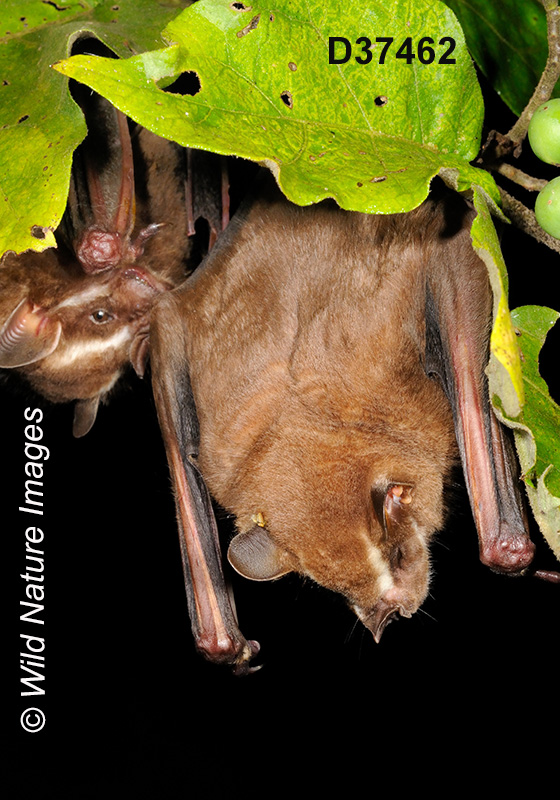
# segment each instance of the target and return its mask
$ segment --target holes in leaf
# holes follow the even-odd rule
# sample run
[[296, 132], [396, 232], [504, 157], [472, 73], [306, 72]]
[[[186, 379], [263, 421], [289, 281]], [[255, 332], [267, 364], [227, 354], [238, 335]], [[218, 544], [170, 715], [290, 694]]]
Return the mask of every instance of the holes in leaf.
[[388, 102], [388, 98], [385, 96], [381, 95], [376, 97], [374, 101], [376, 106], [380, 107], [386, 105]]
[[45, 230], [40, 226], [35, 225], [31, 227], [31, 235], [35, 238], [40, 240], [45, 239]]
[[182, 95], [195, 96], [201, 90], [201, 83], [197, 73], [193, 71], [186, 71], [180, 75], [168, 86], [163, 89], [167, 93]]
[[24, 115], [18, 119], [18, 124], [23, 122], [30, 118], [28, 114], [27, 114], [25, 115]]
[[291, 92], [286, 90], [281, 93], [280, 98], [289, 109], [293, 109], [293, 98]]
[[237, 38], [242, 38], [253, 30], [257, 28], [260, 20], [260, 14], [252, 18], [250, 22], [240, 31], [237, 32]]
[[55, 10], [60, 11], [64, 11], [68, 9], [68, 6], [60, 5], [55, 2], [52, 0], [42, 0], [42, 2], [46, 5], [52, 6]]
[[245, 12], [250, 11], [252, 7], [242, 2], [232, 2], [229, 7], [233, 10], [240, 12]]
[[78, 34], [72, 46], [71, 55], [76, 55], [80, 54], [101, 56], [108, 58], [117, 58], [116, 53], [97, 39], [86, 32], [81, 33], [83, 34]]

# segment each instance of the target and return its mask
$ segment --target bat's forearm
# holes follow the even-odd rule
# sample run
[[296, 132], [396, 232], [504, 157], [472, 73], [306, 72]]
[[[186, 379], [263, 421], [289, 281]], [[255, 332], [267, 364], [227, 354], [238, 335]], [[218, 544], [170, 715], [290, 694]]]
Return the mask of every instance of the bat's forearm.
[[248, 662], [259, 652], [259, 645], [253, 641], [247, 641], [239, 630], [223, 574], [218, 536], [209, 496], [200, 473], [192, 462], [183, 463], [176, 446], [170, 445], [168, 452], [175, 488], [180, 540], [186, 588], [192, 627], [197, 649], [211, 662], [231, 664], [238, 675], [253, 671]]

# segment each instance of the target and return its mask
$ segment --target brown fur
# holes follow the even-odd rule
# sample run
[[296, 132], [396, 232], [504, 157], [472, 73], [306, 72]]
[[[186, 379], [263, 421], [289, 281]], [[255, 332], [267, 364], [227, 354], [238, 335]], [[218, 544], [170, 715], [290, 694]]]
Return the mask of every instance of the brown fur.
[[[232, 563], [249, 577], [264, 579], [293, 569], [342, 594], [378, 637], [391, 613], [412, 614], [426, 598], [429, 576], [428, 544], [444, 520], [444, 485], [457, 454], [451, 409], [439, 382], [425, 373], [426, 283], [434, 269], [442, 271], [440, 292], [456, 292], [445, 276], [446, 265], [466, 259], [471, 269], [474, 307], [467, 313], [481, 324], [468, 332], [482, 382], [492, 302], [485, 267], [474, 254], [465, 220], [470, 213], [463, 200], [429, 201], [408, 215], [372, 216], [342, 212], [332, 202], [301, 210], [273, 193], [241, 219], [209, 259], [182, 287], [159, 300], [153, 325], [162, 331], [179, 315], [185, 333], [167, 331], [180, 350], [184, 343], [200, 426], [199, 465], [214, 498], [236, 517], [242, 537], [232, 542]], [[386, 531], [371, 497], [379, 492], [389, 516]], [[411, 503], [393, 502], [392, 487], [407, 486]], [[244, 548], [254, 538], [254, 556]]]

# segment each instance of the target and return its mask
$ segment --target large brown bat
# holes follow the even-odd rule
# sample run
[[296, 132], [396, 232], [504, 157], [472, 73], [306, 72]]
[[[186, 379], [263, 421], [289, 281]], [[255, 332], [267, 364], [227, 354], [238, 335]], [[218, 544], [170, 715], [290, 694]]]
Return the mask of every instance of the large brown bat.
[[498, 572], [519, 575], [534, 558], [509, 443], [489, 404], [486, 376], [493, 301], [485, 266], [473, 250], [469, 230], [475, 212], [464, 198], [447, 190], [435, 191], [423, 205], [410, 213], [386, 216], [344, 212], [331, 202], [300, 209], [283, 198], [268, 175], [234, 219], [203, 264], [181, 287], [158, 298], [150, 331], [153, 388], [174, 485], [190, 613], [197, 647], [210, 660], [232, 664], [238, 673], [248, 672], [258, 644], [242, 637], [223, 575], [220, 551], [210, 496], [235, 517], [238, 531], [229, 546], [228, 560], [239, 573], [254, 580], [270, 580], [293, 570], [342, 595], [377, 641], [391, 618], [412, 616], [427, 596], [430, 574], [429, 542], [444, 523], [446, 481], [459, 453], [477, 528], [482, 562]]
[[[136, 126], [131, 137], [128, 119], [101, 97], [79, 87], [75, 88], [88, 125], [88, 135], [75, 154], [67, 209], [61, 227], [57, 232], [58, 248], [40, 253], [7, 254], [0, 267], [0, 367], [17, 369], [39, 393], [54, 403], [76, 400], [74, 430], [77, 437], [85, 434], [93, 423], [100, 400], [106, 397], [130, 363], [141, 376], [147, 359], [150, 312], [157, 295], [180, 284], [197, 258], [191, 242], [196, 217], [208, 217], [211, 244], [223, 222], [212, 205], [215, 199], [211, 181], [193, 183], [195, 155]], [[218, 165], [210, 163], [207, 173]], [[219, 196], [215, 209], [222, 205]]]

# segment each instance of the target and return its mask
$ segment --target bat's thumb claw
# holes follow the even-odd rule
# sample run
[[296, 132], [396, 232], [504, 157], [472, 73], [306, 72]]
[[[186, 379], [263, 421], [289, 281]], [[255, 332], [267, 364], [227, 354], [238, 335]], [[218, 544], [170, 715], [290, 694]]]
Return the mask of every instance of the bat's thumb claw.
[[254, 640], [247, 640], [247, 646], [244, 650], [242, 657], [234, 666], [233, 671], [235, 676], [244, 676], [255, 672], [261, 669], [263, 664], [250, 666], [250, 660], [260, 652], [260, 644]]
[[237, 676], [241, 676], [251, 674], [260, 670], [263, 666], [263, 664], [256, 665], [252, 666], [250, 666], [247, 664], [245, 669], [241, 671], [236, 671], [233, 673]]

